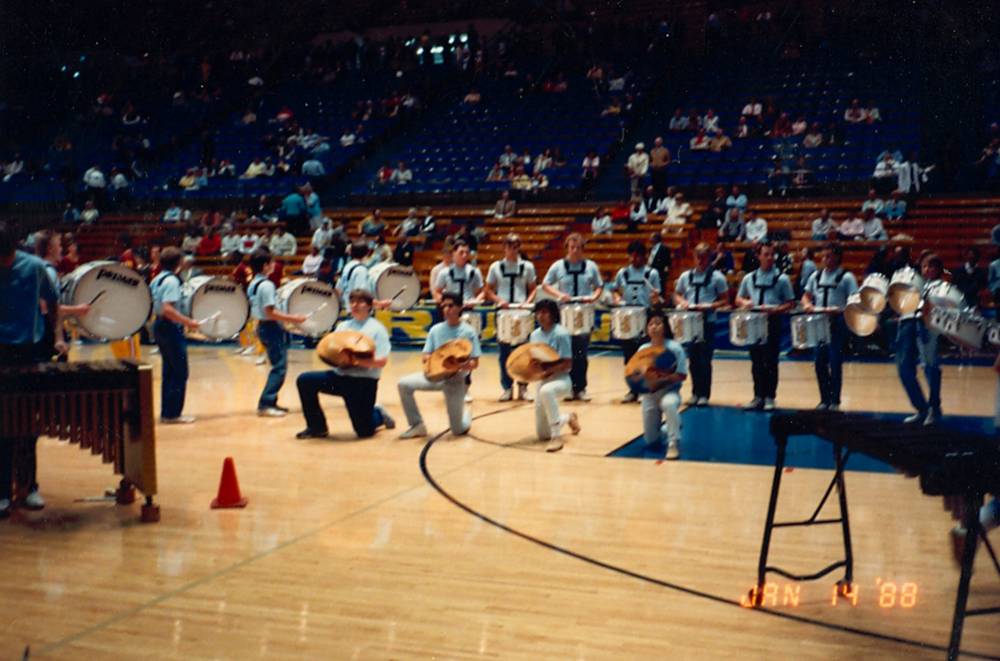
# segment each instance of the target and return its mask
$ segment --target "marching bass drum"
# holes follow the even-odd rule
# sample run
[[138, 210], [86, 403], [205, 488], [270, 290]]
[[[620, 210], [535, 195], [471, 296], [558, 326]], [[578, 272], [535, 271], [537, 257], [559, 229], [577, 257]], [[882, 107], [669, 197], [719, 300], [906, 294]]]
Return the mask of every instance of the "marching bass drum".
[[284, 324], [285, 328], [290, 332], [315, 338], [324, 335], [333, 327], [339, 317], [340, 305], [334, 288], [323, 282], [307, 278], [299, 278], [287, 282], [278, 288], [276, 295], [276, 306], [278, 310], [287, 314], [304, 315], [308, 318], [301, 324]]
[[233, 338], [241, 332], [249, 320], [250, 306], [247, 294], [239, 284], [227, 278], [207, 275], [192, 278], [182, 286], [181, 312], [201, 323], [198, 331], [210, 339], [223, 340]]
[[417, 304], [421, 292], [419, 278], [412, 266], [404, 266], [394, 262], [381, 262], [369, 270], [369, 276], [374, 288], [374, 297], [379, 300], [391, 300], [389, 308], [394, 311], [402, 311], [410, 308]]
[[77, 323], [87, 335], [95, 339], [112, 341], [125, 339], [138, 332], [146, 322], [152, 311], [152, 298], [150, 290], [143, 277], [133, 270], [117, 262], [109, 261], [96, 261], [79, 266], [62, 280], [60, 302], [65, 305], [91, 304], [91, 309], [88, 314], [77, 318]]

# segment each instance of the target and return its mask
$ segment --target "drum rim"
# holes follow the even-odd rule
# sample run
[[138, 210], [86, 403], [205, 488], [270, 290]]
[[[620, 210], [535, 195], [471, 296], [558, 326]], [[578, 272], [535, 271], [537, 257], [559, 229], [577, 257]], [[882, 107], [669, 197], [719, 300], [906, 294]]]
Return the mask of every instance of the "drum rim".
[[[109, 342], [125, 340], [140, 332], [152, 316], [154, 306], [152, 293], [148, 283], [138, 272], [114, 260], [97, 260], [82, 264], [64, 277], [68, 278], [78, 271], [85, 268], [87, 272], [99, 266], [113, 265], [129, 271], [139, 278], [145, 286], [145, 291], [148, 298], [148, 305], [146, 314], [139, 326], [132, 332], [124, 336], [108, 336], [95, 333], [86, 327], [81, 317], [74, 318], [78, 328], [90, 338], [98, 341]], [[60, 304], [62, 297], [60, 291]], [[76, 291], [74, 286], [71, 291]]]

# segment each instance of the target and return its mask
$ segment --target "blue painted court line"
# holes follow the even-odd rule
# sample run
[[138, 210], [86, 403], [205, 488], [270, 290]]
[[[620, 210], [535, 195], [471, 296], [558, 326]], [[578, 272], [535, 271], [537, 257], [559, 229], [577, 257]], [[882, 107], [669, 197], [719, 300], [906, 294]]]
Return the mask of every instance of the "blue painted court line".
[[[682, 414], [681, 460], [737, 464], [773, 466], [776, 458], [775, 444], [769, 430], [770, 413], [744, 411], [738, 407], [714, 407], [688, 408]], [[787, 465], [792, 467], [834, 469], [833, 444], [814, 436], [795, 436], [788, 441]], [[946, 416], [941, 425], [959, 432], [987, 434], [995, 433], [991, 417]], [[642, 459], [664, 459], [666, 448], [662, 445], [647, 447], [641, 435], [607, 456]], [[862, 455], [851, 455], [847, 466], [848, 470], [870, 472], [896, 472], [891, 466]], [[900, 421], [909, 414], [888, 414], [871, 412], [872, 417], [890, 421]], [[640, 415], [637, 406], [634, 413]]]

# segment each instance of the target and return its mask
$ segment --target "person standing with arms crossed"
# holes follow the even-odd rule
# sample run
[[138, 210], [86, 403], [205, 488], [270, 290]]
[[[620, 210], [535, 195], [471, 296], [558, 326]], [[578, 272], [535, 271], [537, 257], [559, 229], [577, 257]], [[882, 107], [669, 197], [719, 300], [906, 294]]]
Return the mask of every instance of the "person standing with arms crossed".
[[[535, 268], [531, 261], [521, 258], [520, 253], [521, 242], [517, 234], [509, 234], [504, 241], [504, 258], [490, 265], [486, 280], [485, 297], [496, 304], [498, 310], [506, 309], [513, 305], [531, 304], [535, 295], [537, 278]], [[498, 342], [501, 385], [504, 391], [498, 401], [505, 402], [513, 399], [513, 381], [506, 369], [506, 361], [514, 347], [511, 343]], [[518, 399], [523, 400], [527, 398], [527, 383], [518, 383]]]

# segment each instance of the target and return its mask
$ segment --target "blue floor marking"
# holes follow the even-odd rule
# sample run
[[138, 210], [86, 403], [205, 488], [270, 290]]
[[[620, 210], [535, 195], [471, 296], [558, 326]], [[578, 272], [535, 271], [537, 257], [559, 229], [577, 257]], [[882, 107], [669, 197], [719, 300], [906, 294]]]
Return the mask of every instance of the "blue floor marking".
[[[769, 430], [770, 413], [747, 412], [737, 407], [714, 407], [690, 408], [682, 412], [681, 460], [724, 463], [773, 466], [776, 458], [775, 444]], [[815, 436], [796, 436], [789, 440], [786, 463], [789, 467], [830, 469], [834, 468], [832, 444]], [[608, 455], [614, 457], [645, 459], [664, 459], [666, 449], [662, 444], [648, 448], [640, 436]], [[992, 419], [983, 417], [945, 416], [942, 426], [961, 432], [992, 434], [994, 430]], [[863, 455], [853, 454], [847, 465], [848, 470], [870, 472], [897, 472], [890, 466]], [[871, 417], [899, 422], [909, 414], [870, 413]]]

